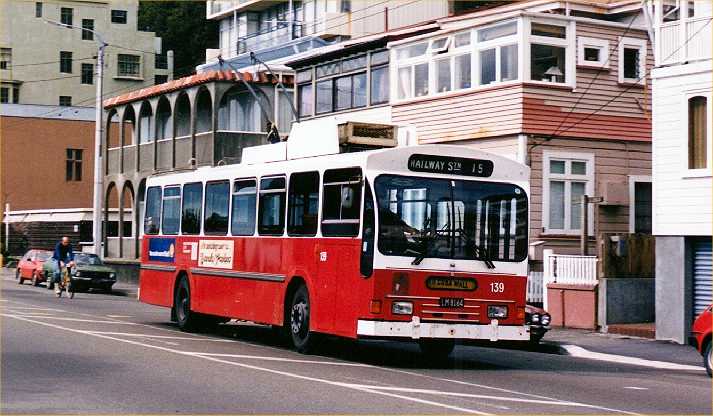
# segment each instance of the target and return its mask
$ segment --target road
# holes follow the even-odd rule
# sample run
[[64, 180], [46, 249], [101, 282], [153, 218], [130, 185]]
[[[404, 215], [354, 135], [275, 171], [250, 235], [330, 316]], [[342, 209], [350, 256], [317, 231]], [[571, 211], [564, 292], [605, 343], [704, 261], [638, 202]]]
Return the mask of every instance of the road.
[[169, 322], [169, 310], [136, 302], [135, 288], [113, 294], [81, 293], [73, 299], [58, 299], [44, 287], [19, 286], [6, 271], [0, 280], [0, 298], [2, 365], [0, 392], [0, 414], [23, 413], [167, 413], [233, 413], [428, 414], [461, 413], [490, 414], [711, 414], [711, 383], [705, 372], [664, 370], [595, 361], [537, 351], [458, 346], [448, 362], [434, 363], [421, 356], [414, 344], [393, 342], [325, 340], [318, 355], [301, 355], [276, 342], [269, 328], [245, 323], [228, 323], [211, 333], [191, 334], [182, 332]]

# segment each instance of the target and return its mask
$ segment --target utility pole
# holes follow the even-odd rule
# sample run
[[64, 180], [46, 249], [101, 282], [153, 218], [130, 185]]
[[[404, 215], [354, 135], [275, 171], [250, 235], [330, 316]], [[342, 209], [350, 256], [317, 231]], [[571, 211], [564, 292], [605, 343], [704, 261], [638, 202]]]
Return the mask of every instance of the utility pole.
[[102, 207], [102, 185], [103, 181], [102, 172], [101, 146], [102, 132], [102, 106], [103, 84], [104, 51], [107, 44], [99, 33], [93, 30], [79, 27], [49, 20], [45, 20], [47, 24], [90, 32], [94, 34], [99, 45], [98, 49], [97, 62], [95, 73], [96, 91], [95, 116], [94, 170], [93, 205], [93, 252], [99, 256], [102, 256], [102, 221], [101, 217]]

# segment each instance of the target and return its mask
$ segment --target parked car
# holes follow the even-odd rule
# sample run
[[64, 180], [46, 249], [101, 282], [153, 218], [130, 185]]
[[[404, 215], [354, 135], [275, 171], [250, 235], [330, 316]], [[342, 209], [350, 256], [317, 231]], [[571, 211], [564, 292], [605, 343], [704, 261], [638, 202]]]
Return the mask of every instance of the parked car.
[[30, 280], [34, 286], [38, 286], [40, 282], [44, 281], [43, 264], [52, 256], [52, 252], [45, 250], [31, 249], [20, 259], [16, 268], [16, 279], [20, 285], [26, 280]]
[[697, 348], [698, 352], [703, 356], [704, 365], [709, 376], [713, 376], [713, 360], [712, 355], [713, 343], [711, 342], [713, 329], [713, 303], [701, 313], [694, 322], [692, 327], [691, 334], [689, 338], [689, 343]]
[[525, 316], [525, 323], [530, 326], [530, 342], [537, 344], [542, 339], [547, 331], [551, 329], [550, 325], [552, 316], [543, 309], [530, 305], [526, 305]]
[[[71, 281], [76, 291], [85, 291], [89, 289], [99, 289], [110, 292], [116, 280], [116, 273], [114, 269], [103, 264], [100, 258], [96, 254], [80, 253], [75, 253], [75, 266], [72, 271]], [[57, 267], [57, 262], [53, 261], [45, 262], [44, 269], [44, 273], [49, 276], [53, 275]], [[49, 283], [47, 288], [52, 288]]]

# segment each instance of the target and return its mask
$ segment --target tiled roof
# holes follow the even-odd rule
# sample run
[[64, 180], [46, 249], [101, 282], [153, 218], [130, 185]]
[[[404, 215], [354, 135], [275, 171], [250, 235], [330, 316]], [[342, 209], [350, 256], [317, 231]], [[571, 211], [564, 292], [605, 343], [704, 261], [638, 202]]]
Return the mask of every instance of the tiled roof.
[[[178, 79], [172, 80], [162, 84], [152, 86], [107, 99], [103, 103], [104, 108], [110, 108], [164, 94], [211, 82], [221, 81], [230, 82], [239, 82], [240, 80], [234, 72], [230, 71], [208, 71], [208, 72], [192, 75]], [[270, 76], [264, 72], [259, 72], [257, 75], [249, 72], [242, 72], [244, 79], [249, 82], [260, 83], [276, 83], [276, 80], [272, 80]], [[283, 82], [288, 83], [292, 83], [292, 76], [287, 76], [283, 75]]]

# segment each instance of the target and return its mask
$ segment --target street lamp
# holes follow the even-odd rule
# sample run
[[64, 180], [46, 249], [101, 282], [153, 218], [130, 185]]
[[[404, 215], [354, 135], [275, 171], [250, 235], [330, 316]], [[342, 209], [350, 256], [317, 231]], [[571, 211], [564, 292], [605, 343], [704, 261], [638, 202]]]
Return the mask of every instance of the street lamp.
[[97, 62], [95, 73], [95, 78], [97, 81], [95, 111], [95, 138], [94, 161], [93, 214], [93, 231], [94, 253], [101, 256], [101, 248], [102, 243], [101, 232], [102, 188], [101, 149], [102, 121], [102, 107], [104, 52], [105, 48], [108, 44], [104, 41], [102, 36], [96, 31], [50, 20], [45, 20], [46, 23], [62, 27], [76, 29], [89, 32], [95, 35], [95, 38], [99, 45], [98, 49]]

